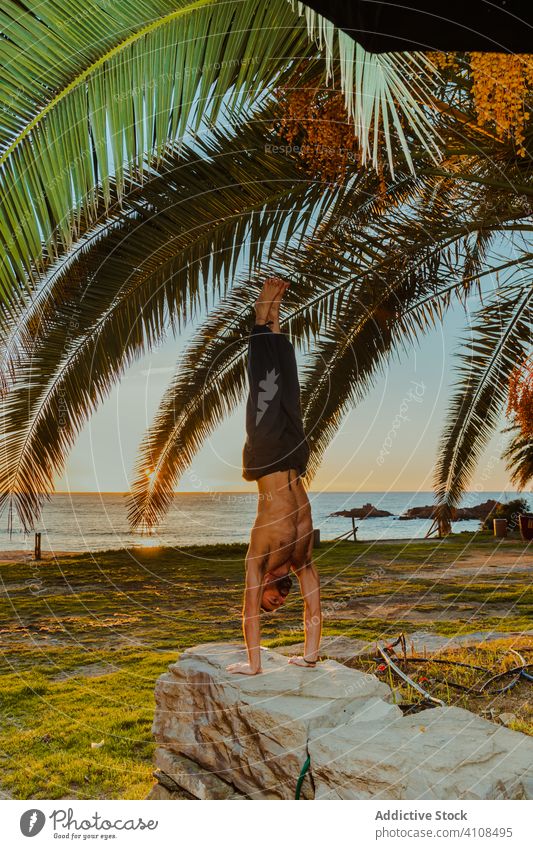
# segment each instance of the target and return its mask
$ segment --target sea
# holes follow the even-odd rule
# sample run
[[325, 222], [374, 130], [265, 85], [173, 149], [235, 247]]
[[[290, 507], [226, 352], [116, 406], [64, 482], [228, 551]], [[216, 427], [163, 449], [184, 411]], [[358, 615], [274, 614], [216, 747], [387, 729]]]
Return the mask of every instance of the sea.
[[[127, 493], [56, 493], [44, 504], [42, 516], [34, 530], [41, 532], [42, 551], [67, 552], [97, 551], [145, 546], [171, 546], [178, 549], [184, 546], [243, 542], [247, 541], [256, 514], [257, 496], [255, 492], [200, 492], [196, 493], [177, 493], [164, 521], [154, 534], [132, 533], [127, 520]], [[433, 492], [310, 492], [309, 494], [315, 528], [319, 529], [323, 540], [332, 540], [351, 529], [351, 519], [330, 515], [335, 512], [361, 506], [369, 502], [378, 508], [392, 513], [391, 517], [356, 520], [357, 538], [363, 540], [422, 539], [432, 525], [431, 520], [401, 520], [399, 516], [411, 507], [434, 504]], [[34, 550], [34, 532], [25, 534], [15, 526], [10, 536], [7, 527], [7, 517], [4, 513], [0, 518], [0, 551]], [[465, 493], [461, 506], [472, 506], [493, 498], [502, 502], [524, 496], [532, 510], [533, 498], [532, 493], [500, 492]], [[478, 520], [465, 520], [453, 523], [452, 532], [479, 530], [480, 524]]]

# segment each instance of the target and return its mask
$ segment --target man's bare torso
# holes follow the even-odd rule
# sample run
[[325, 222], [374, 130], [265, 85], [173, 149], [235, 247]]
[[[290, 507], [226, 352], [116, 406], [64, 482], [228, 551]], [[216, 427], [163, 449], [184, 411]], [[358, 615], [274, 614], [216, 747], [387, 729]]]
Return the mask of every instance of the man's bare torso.
[[291, 569], [296, 572], [309, 562], [313, 539], [313, 531], [310, 505], [304, 486], [294, 470], [287, 470], [267, 475], [257, 480], [259, 491], [257, 517], [251, 533], [251, 546], [254, 552], [262, 553], [262, 570], [282, 575]]

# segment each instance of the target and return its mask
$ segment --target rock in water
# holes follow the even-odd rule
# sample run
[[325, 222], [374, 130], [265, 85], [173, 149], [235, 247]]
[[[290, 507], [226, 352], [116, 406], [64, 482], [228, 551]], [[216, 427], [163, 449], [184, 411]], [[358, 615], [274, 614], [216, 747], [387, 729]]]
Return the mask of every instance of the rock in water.
[[381, 510], [370, 503], [366, 503], [361, 507], [338, 511], [329, 515], [333, 517], [339, 516], [351, 518], [358, 518], [363, 519], [367, 518], [388, 517], [395, 515], [385, 510]]
[[[436, 708], [404, 717], [387, 684], [372, 676], [327, 659], [312, 670], [289, 664], [286, 657], [274, 651], [262, 650], [263, 674], [252, 676], [227, 673], [225, 666], [247, 658], [242, 644], [210, 643], [190, 648], [157, 680], [155, 717], [152, 729], [157, 742], [156, 765], [163, 773], [172, 772], [174, 781], [180, 782], [180, 774], [189, 773], [186, 789], [199, 798], [209, 798], [216, 787], [216, 798], [231, 798], [231, 788], [252, 799], [294, 799], [299, 772], [309, 754], [312, 763], [302, 786], [302, 798], [341, 799], [373, 798], [390, 799], [533, 798], [533, 739], [483, 719], [468, 711], [455, 707]], [[169, 769], [169, 753], [187, 758], [199, 768], [192, 782], [190, 766]]]

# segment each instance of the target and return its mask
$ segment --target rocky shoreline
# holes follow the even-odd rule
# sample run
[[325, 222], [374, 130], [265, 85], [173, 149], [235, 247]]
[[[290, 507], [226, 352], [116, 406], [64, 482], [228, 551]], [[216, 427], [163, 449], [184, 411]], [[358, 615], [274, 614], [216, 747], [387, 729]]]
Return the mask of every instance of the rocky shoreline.
[[[436, 518], [438, 509], [436, 505], [428, 505], [409, 508], [406, 512], [397, 516], [385, 510], [381, 510], [370, 503], [366, 503], [361, 507], [338, 511], [330, 514], [330, 516], [343, 516], [349, 518], [367, 519], [372, 518], [393, 517], [399, 520], [430, 519]], [[472, 507], [454, 508], [451, 521], [474, 520], [484, 521], [492, 515], [502, 503], [492, 499], [488, 500]]]
[[[455, 508], [452, 514], [452, 521], [473, 520], [485, 521], [488, 517], [494, 513], [501, 503], [493, 499], [490, 499], [480, 504], [471, 507]], [[421, 519], [432, 519], [436, 517], [436, 512], [437, 508], [433, 505], [409, 508], [406, 512], [398, 517], [400, 520]]]

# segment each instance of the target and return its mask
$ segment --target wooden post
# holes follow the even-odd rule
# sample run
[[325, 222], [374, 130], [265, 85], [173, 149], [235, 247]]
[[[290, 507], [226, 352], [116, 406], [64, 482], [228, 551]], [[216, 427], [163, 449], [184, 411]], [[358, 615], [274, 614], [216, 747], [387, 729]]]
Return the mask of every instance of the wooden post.
[[425, 536], [426, 539], [431, 538], [433, 534], [437, 534], [441, 539], [438, 519], [434, 517], [431, 525]]
[[34, 559], [39, 561], [41, 558], [41, 533], [39, 532], [35, 534]]
[[314, 529], [313, 534], [313, 548], [320, 548], [321, 543], [320, 536], [320, 529]]

